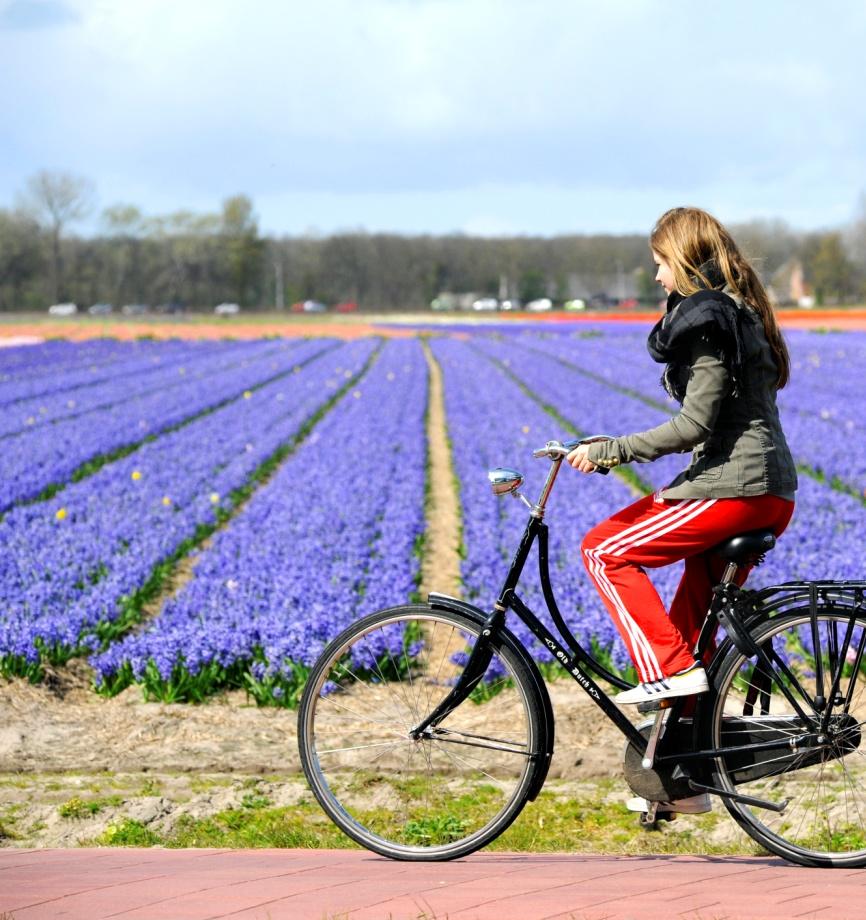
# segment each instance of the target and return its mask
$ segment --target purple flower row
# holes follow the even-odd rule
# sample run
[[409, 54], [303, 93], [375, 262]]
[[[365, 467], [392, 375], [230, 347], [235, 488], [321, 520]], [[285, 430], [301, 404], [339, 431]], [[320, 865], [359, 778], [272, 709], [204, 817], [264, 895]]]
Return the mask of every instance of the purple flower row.
[[[616, 435], [650, 428], [669, 420], [670, 412], [615, 390], [608, 384], [594, 379], [608, 363], [607, 358], [599, 358], [599, 338], [579, 339], [569, 342], [567, 363], [554, 348], [557, 343], [540, 342], [525, 334], [517, 338], [491, 339], [479, 336], [475, 343], [477, 348], [506, 367], [545, 403], [552, 406], [583, 435], [604, 434]], [[654, 488], [660, 488], [672, 480], [677, 473], [688, 465], [689, 454], [672, 454], [649, 464], [634, 465], [631, 470]], [[594, 376], [583, 375], [577, 368], [589, 370]], [[631, 361], [639, 360], [639, 355], [633, 355]]]
[[262, 464], [301, 433], [305, 424], [364, 366], [376, 344], [368, 340], [337, 346], [326, 340], [308, 345], [320, 356], [302, 368], [146, 444], [81, 481], [71, 485], [52, 500], [16, 507], [0, 523], [0, 542], [5, 548], [0, 560], [0, 669], [12, 671], [38, 667], [42, 653], [60, 659], [74, 652], [83, 641], [96, 648], [95, 634], [128, 612], [129, 600], [147, 583], [160, 563], [173, 557], [204, 528], [213, 527], [220, 511], [232, 508], [234, 491], [244, 487]]
[[[866, 496], [866, 454], [851, 447], [866, 437], [862, 408], [866, 403], [866, 334], [856, 332], [822, 335], [810, 332], [795, 331], [786, 336], [791, 356], [791, 380], [778, 394], [778, 402], [785, 432], [796, 460], [830, 478], [836, 478], [861, 494]], [[675, 404], [666, 398], [658, 383], [660, 367], [647, 356], [642, 333], [604, 335], [594, 338], [583, 338], [580, 333], [557, 334], [524, 332], [504, 337], [504, 341], [523, 345], [527, 353], [521, 360], [521, 367], [526, 366], [528, 357], [541, 351], [607, 380], [614, 386], [624, 387], [659, 406], [661, 413], [675, 411]], [[646, 420], [652, 413], [644, 409], [644, 423], [632, 428], [630, 412], [614, 435], [649, 427]], [[585, 381], [580, 386], [592, 392]]]
[[370, 371], [312, 431], [304, 443], [199, 557], [191, 580], [142, 633], [129, 636], [93, 659], [98, 681], [114, 693], [131, 680], [143, 681], [152, 693], [166, 699], [177, 698], [179, 686], [193, 688], [179, 695], [202, 696], [230, 682], [245, 682], [262, 702], [285, 702], [296, 690], [325, 643], [357, 616], [408, 600], [416, 585], [418, 561], [412, 550], [424, 527], [424, 482], [426, 466], [425, 412], [427, 401], [427, 372], [421, 348], [417, 341], [391, 340]]
[[[334, 344], [324, 341], [291, 341], [267, 342], [251, 346], [243, 360], [238, 363], [237, 356], [217, 354], [196, 369], [194, 375], [180, 386], [157, 390], [45, 426], [41, 426], [0, 440], [0, 512], [37, 496], [49, 486], [65, 483], [76, 469], [94, 458], [110, 454], [187, 420], [228, 400], [241, 398], [243, 394], [271, 379], [288, 374], [306, 359]], [[111, 392], [117, 394], [116, 386], [111, 386]]]
[[0, 439], [64, 419], [79, 418], [89, 412], [105, 409], [159, 392], [168, 395], [166, 391], [182, 388], [196, 381], [224, 373], [235, 365], [262, 360], [263, 356], [274, 349], [273, 343], [208, 343], [191, 342], [169, 355], [154, 353], [144, 360], [130, 356], [130, 361], [117, 361], [113, 377], [52, 393], [19, 400], [5, 407], [0, 423]]
[[[79, 388], [113, 380], [120, 374], [132, 376], [151, 367], [154, 361], [170, 361], [189, 353], [191, 343], [179, 340], [122, 342], [108, 339], [98, 339], [80, 343], [60, 342], [52, 341], [37, 345], [18, 346], [0, 351], [0, 405], [6, 406], [22, 400], [69, 393]], [[203, 352], [213, 349], [213, 343], [201, 343]]]

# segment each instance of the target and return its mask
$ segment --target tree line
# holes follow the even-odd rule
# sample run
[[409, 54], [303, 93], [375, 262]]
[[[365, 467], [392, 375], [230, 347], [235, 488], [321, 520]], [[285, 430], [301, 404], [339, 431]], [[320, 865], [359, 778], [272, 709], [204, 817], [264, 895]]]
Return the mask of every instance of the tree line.
[[[321, 237], [262, 236], [252, 201], [242, 193], [225, 199], [219, 212], [203, 214], [183, 211], [149, 217], [133, 204], [115, 204], [99, 213], [98, 232], [87, 237], [73, 231], [93, 210], [94, 189], [90, 181], [72, 174], [42, 171], [29, 179], [12, 209], [0, 209], [0, 311], [40, 311], [57, 302], [167, 305], [172, 308], [203, 309], [224, 301], [236, 302], [246, 309], [274, 309], [311, 298], [329, 304], [354, 300], [363, 310], [425, 309], [440, 292], [468, 292], [527, 301], [544, 296], [557, 300], [598, 296], [654, 302], [660, 295], [645, 235], [586, 234], [549, 237], [478, 238], [456, 234], [443, 236], [348, 232]], [[866, 297], [866, 199], [862, 200], [859, 218], [840, 230], [798, 232], [779, 221], [756, 221], [733, 227], [734, 236], [782, 303], [790, 298], [786, 270], [796, 262], [817, 303], [862, 302]]]

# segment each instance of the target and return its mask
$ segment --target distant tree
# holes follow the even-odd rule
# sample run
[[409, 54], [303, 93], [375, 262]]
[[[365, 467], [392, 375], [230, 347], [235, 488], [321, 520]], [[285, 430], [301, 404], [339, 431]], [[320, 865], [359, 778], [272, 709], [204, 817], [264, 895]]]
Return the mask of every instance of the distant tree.
[[70, 223], [83, 219], [91, 211], [95, 188], [89, 179], [69, 173], [43, 170], [28, 179], [20, 201], [22, 209], [31, 214], [41, 223], [46, 224], [50, 234], [51, 251], [50, 299], [55, 302], [62, 298], [63, 291], [63, 270], [61, 248], [61, 239], [64, 228]]
[[200, 305], [216, 299], [226, 299], [227, 276], [224, 269], [225, 253], [219, 235], [221, 220], [217, 214], [198, 214], [182, 210], [170, 214], [149, 218], [144, 223], [150, 239], [159, 251], [158, 264], [154, 267], [151, 288], [153, 297], [158, 300], [180, 301]]
[[226, 241], [229, 272], [237, 301], [240, 305], [248, 305], [253, 298], [253, 285], [261, 279], [265, 250], [265, 242], [259, 238], [257, 220], [254, 214], [252, 201], [246, 195], [236, 195], [223, 201], [222, 222], [222, 233]]
[[531, 268], [524, 271], [520, 277], [518, 288], [520, 298], [524, 303], [547, 296], [547, 284], [544, 272], [536, 268]]
[[18, 310], [40, 306], [33, 301], [32, 292], [29, 298], [26, 293], [28, 284], [38, 277], [44, 266], [39, 226], [32, 218], [20, 213], [12, 213], [0, 210], [0, 310]]
[[853, 267], [846, 254], [841, 233], [835, 232], [821, 235], [807, 266], [807, 273], [811, 278], [817, 302], [822, 304], [829, 300], [844, 300], [852, 294], [854, 275]]
[[112, 266], [114, 276], [111, 283], [112, 301], [119, 302], [124, 299], [125, 288], [130, 288], [131, 299], [137, 301], [143, 300], [143, 296], [137, 285], [128, 283], [130, 276], [136, 280], [140, 275], [138, 261], [140, 246], [140, 239], [145, 227], [144, 217], [138, 207], [128, 204], [118, 204], [105, 208], [102, 213], [102, 223], [110, 242], [109, 262]]
[[368, 301], [372, 282], [372, 274], [376, 271], [377, 259], [376, 246], [373, 238], [363, 232], [353, 234], [337, 234], [321, 241], [320, 247], [322, 284], [317, 287], [318, 295], [331, 303], [349, 300], [364, 304]]
[[139, 236], [144, 228], [144, 218], [139, 208], [130, 204], [117, 204], [104, 209], [102, 213], [102, 222], [109, 234], [131, 237]]
[[850, 229], [849, 238], [849, 251], [856, 273], [856, 280], [855, 284], [858, 297], [866, 300], [866, 190], [860, 194], [854, 221]]
[[634, 270], [635, 285], [637, 290], [637, 299], [643, 303], [655, 303], [659, 301], [662, 295], [662, 290], [655, 281], [652, 274], [645, 267], [641, 266]]
[[764, 280], [769, 281], [773, 274], [795, 254], [800, 242], [797, 234], [792, 231], [783, 220], [755, 220], [745, 224], [735, 225], [731, 229], [738, 246]]
[[440, 258], [434, 257], [431, 262], [428, 269], [423, 278], [423, 295], [425, 304], [429, 304], [433, 299], [441, 293], [449, 290], [449, 276], [448, 265]]

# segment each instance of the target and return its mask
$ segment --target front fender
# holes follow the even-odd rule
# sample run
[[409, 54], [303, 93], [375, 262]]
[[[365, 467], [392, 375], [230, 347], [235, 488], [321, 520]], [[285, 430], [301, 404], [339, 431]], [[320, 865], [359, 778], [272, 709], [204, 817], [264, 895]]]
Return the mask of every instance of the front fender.
[[[548, 772], [554, 748], [554, 717], [549, 694], [537, 665], [523, 645], [504, 624], [498, 631], [502, 644], [506, 645], [523, 663], [533, 682], [533, 688], [540, 715], [541, 732], [536, 751], [532, 752], [535, 760], [535, 768], [527, 793], [528, 801], [534, 800], [543, 786]], [[432, 591], [428, 596], [427, 603], [432, 608], [447, 609], [461, 614], [474, 621], [480, 626], [487, 621], [488, 615], [478, 607], [465, 601]]]

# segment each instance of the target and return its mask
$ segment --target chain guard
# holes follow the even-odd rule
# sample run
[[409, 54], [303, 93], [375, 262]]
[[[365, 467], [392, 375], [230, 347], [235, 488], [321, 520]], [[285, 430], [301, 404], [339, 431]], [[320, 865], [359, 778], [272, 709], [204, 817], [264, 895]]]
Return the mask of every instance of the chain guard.
[[[686, 778], [674, 779], [673, 774], [678, 764], [660, 764], [649, 770], [645, 769], [641, 763], [643, 756], [630, 741], [625, 747], [623, 770], [627, 784], [634, 793], [650, 801], [659, 802], [684, 798], [694, 795]], [[692, 719], [681, 719], [665, 726], [662, 737], [659, 742], [659, 753], [665, 753], [669, 751], [688, 749], [692, 748]], [[652, 726], [652, 720], [639, 725], [638, 729], [643, 737], [648, 739]]]

